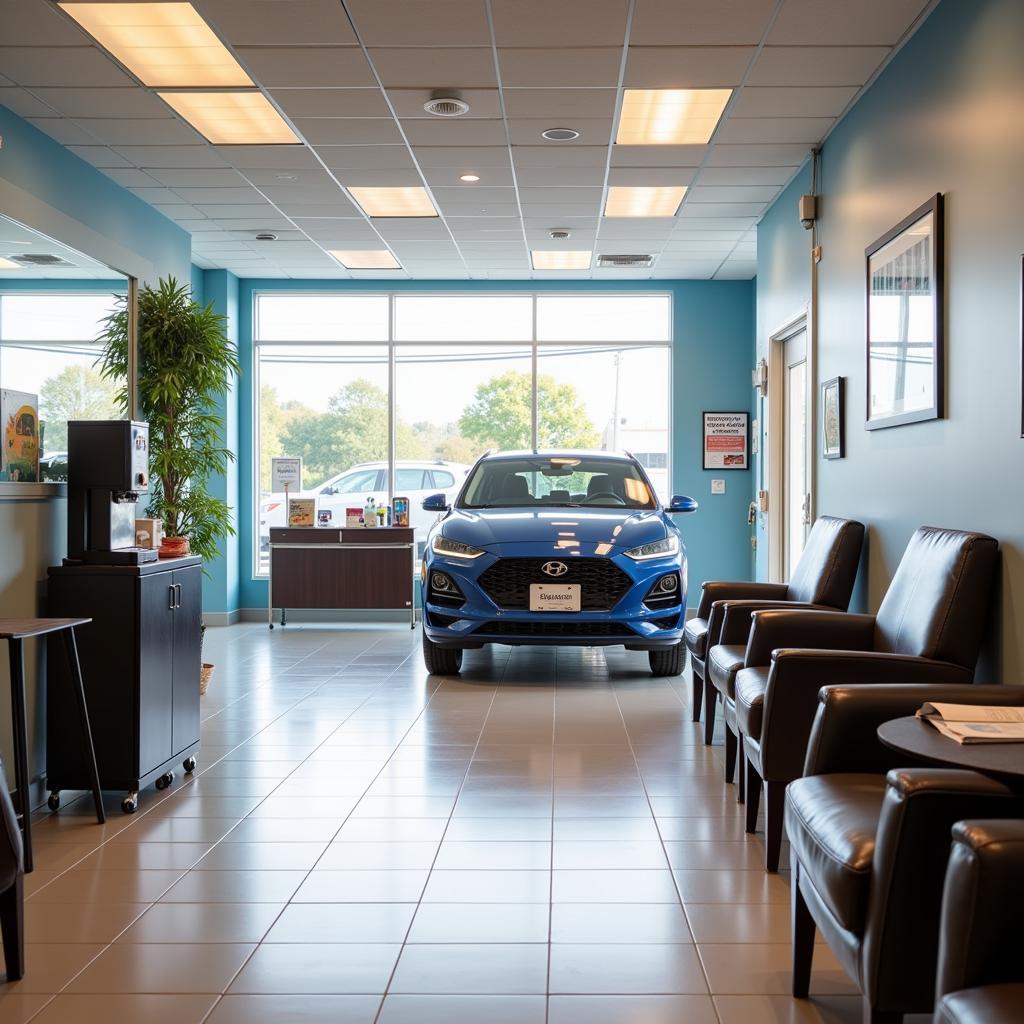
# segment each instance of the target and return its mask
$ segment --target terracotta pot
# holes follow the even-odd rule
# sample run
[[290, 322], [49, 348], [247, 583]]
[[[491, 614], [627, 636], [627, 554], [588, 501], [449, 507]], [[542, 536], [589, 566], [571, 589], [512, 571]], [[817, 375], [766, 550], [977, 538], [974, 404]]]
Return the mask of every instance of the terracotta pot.
[[214, 670], [214, 665], [209, 663], [204, 662], [201, 667], [200, 684], [200, 696], [205, 695], [209, 686]]
[[160, 559], [181, 557], [190, 554], [188, 537], [164, 537], [158, 552], [158, 555]]

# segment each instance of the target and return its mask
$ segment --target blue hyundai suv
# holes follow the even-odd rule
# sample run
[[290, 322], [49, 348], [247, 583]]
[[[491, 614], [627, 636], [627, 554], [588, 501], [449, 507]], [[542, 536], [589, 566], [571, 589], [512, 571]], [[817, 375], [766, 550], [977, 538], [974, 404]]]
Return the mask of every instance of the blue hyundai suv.
[[695, 500], [678, 495], [663, 509], [642, 467], [633, 457], [606, 452], [535, 451], [485, 454], [471, 468], [452, 508], [443, 494], [432, 495], [422, 502], [424, 510], [445, 513], [430, 530], [422, 563], [423, 653], [428, 672], [453, 675], [461, 669], [463, 651], [493, 643], [523, 645], [625, 646], [627, 650], [648, 650], [651, 671], [658, 676], [679, 675], [685, 666], [684, 627], [687, 585], [686, 555], [679, 530], [669, 515], [696, 511]]

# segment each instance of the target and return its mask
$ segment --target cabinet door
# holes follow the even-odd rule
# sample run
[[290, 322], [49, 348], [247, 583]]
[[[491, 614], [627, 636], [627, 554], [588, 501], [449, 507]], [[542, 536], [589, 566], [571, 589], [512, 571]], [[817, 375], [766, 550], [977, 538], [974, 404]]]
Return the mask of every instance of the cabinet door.
[[142, 576], [139, 580], [139, 707], [138, 711], [139, 751], [138, 776], [143, 776], [169, 759], [172, 754], [173, 655], [175, 617], [175, 594], [171, 571]]
[[200, 722], [199, 684], [201, 661], [201, 566], [191, 566], [174, 571], [173, 576], [177, 594], [177, 606], [174, 612], [174, 627], [172, 753], [177, 754], [199, 740]]

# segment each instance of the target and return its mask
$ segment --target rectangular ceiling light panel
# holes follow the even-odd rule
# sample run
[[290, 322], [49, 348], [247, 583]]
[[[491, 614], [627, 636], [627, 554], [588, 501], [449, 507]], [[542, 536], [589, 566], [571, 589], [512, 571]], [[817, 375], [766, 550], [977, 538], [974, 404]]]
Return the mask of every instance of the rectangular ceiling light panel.
[[531, 255], [534, 270], [586, 270], [590, 269], [593, 253], [589, 250], [532, 250]]
[[239, 92], [159, 92], [160, 97], [196, 129], [211, 143], [217, 145], [292, 145], [301, 143], [288, 124], [263, 94], [257, 91]]
[[0, 256], [0, 269], [5, 270], [18, 270], [23, 269], [20, 264]]
[[732, 89], [625, 89], [615, 143], [622, 145], [699, 145], [709, 143], [732, 93]]
[[609, 186], [604, 215], [610, 218], [647, 218], [652, 217], [669, 218], [674, 217], [687, 190], [686, 186]]
[[404, 217], [437, 217], [438, 214], [427, 191], [421, 186], [388, 187], [349, 186], [348, 190], [352, 197], [370, 218]]
[[401, 265], [389, 250], [329, 250], [330, 255], [343, 265], [346, 269], [361, 270], [394, 270], [401, 269]]
[[155, 88], [202, 88], [253, 87], [254, 83], [192, 5], [186, 2], [112, 3], [79, 3], [65, 1], [58, 5], [101, 45], [146, 85]]

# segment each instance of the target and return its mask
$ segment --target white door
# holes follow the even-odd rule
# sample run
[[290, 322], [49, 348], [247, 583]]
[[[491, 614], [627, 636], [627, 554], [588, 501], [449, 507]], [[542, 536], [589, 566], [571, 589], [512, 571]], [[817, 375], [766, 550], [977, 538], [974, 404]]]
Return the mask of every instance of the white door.
[[790, 579], [803, 550], [809, 528], [808, 482], [809, 442], [808, 420], [807, 341], [806, 330], [801, 330], [783, 343], [783, 383], [783, 566], [786, 579]]

